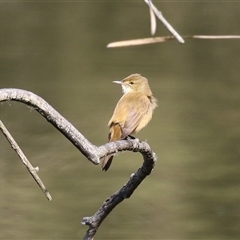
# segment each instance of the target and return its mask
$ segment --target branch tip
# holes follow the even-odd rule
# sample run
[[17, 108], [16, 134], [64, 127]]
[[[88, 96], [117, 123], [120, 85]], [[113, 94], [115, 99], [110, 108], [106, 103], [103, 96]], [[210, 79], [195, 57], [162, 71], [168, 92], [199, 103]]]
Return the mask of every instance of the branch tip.
[[84, 217], [81, 222], [82, 225], [90, 225], [88, 224], [89, 222], [90, 217]]
[[52, 198], [50, 194], [47, 190], [45, 186], [38, 175], [37, 172], [38, 167], [34, 168], [28, 160], [19, 146], [5, 126], [0, 119], [0, 128], [6, 138], [10, 144], [11, 146], [19, 157], [29, 172], [32, 176], [35, 181], [43, 192], [47, 198], [47, 199], [51, 201]]

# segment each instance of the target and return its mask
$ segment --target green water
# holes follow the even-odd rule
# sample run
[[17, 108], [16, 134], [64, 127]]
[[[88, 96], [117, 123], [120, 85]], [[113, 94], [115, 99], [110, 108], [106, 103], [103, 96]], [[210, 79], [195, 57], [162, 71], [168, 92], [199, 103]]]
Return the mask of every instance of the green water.
[[[240, 41], [236, 40], [215, 41], [191, 40], [182, 45], [174, 41], [160, 44], [118, 49], [107, 49], [106, 45], [113, 41], [149, 37], [149, 12], [146, 5], [142, 1], [128, 2], [124, 1], [54, 2], [0, 2], [0, 88], [13, 87], [29, 90], [41, 96], [54, 107], [94, 144], [99, 145], [106, 143], [108, 131], [107, 124], [115, 106], [122, 93], [118, 85], [111, 84], [113, 80], [121, 79], [133, 73], [140, 73], [149, 79], [150, 85], [159, 105], [150, 124], [136, 136], [142, 140], [147, 140], [158, 156], [156, 167], [150, 176], [141, 184], [132, 197], [118, 206], [99, 228], [96, 239], [240, 239], [240, 110], [239, 52]], [[99, 166], [93, 165], [42, 117], [32, 109], [20, 103], [6, 102], [0, 104], [0, 117], [33, 165], [41, 167], [39, 174], [53, 197], [52, 203], [47, 201], [1, 133], [0, 140], [0, 239], [82, 239], [88, 227], [79, 224], [83, 217], [92, 215], [101, 205], [104, 200], [121, 187], [142, 163], [141, 154], [125, 153], [116, 157], [110, 171], [102, 173]], [[156, 2], [156, 5], [173, 26], [183, 35], [194, 34], [239, 34], [240, 4], [236, 2]], [[169, 35], [166, 30], [158, 23], [157, 35]]]

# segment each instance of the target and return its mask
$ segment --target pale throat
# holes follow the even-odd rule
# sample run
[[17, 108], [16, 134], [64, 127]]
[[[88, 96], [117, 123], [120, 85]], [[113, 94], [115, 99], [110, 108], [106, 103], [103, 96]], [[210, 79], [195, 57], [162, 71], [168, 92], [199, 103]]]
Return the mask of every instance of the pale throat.
[[125, 94], [131, 92], [132, 90], [129, 86], [123, 85], [121, 85], [123, 94]]

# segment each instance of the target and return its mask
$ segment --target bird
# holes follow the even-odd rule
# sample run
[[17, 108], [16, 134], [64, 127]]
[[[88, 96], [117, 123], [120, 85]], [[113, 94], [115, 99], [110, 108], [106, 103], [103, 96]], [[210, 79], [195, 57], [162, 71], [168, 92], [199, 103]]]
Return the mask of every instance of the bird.
[[[129, 137], [133, 138], [131, 135], [138, 132], [147, 125], [152, 118], [152, 114], [157, 106], [157, 101], [154, 97], [150, 88], [147, 78], [144, 77], [137, 73], [134, 73], [120, 81], [113, 81], [113, 83], [119, 84], [122, 88], [123, 94], [116, 106], [112, 116], [108, 124], [109, 127], [108, 142], [113, 142], [119, 140], [126, 139]], [[110, 154], [112, 155], [105, 156], [102, 161], [102, 171], [107, 171], [109, 168], [113, 160], [114, 154]]]

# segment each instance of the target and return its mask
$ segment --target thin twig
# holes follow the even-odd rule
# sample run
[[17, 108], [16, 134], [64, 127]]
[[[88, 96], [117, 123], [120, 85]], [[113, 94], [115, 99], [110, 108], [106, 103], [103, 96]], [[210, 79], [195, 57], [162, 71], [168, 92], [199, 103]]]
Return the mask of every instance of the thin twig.
[[150, 0], [144, 0], [144, 1], [152, 10], [154, 12], [156, 16], [162, 23], [167, 29], [170, 33], [172, 33], [174, 37], [178, 40], [179, 43], [184, 43], [184, 40], [170, 24], [163, 16], [162, 14], [155, 6]]
[[[142, 45], [149, 44], [160, 43], [176, 39], [172, 36], [164, 36], [160, 37], [155, 37], [149, 38], [135, 39], [120, 41], [109, 43], [107, 46], [108, 48], [125, 47]], [[186, 35], [188, 36], [183, 36], [184, 39], [199, 39], [208, 40], [235, 39], [240, 39], [240, 35], [191, 35]]]
[[185, 38], [187, 38], [192, 39], [190, 38], [197, 39], [207, 39], [211, 40], [211, 39], [215, 40], [228, 39], [240, 39], [240, 35], [195, 35], [191, 36], [185, 36]]
[[156, 17], [152, 8], [152, 2], [151, 0], [147, 0], [149, 4], [150, 21], [151, 33], [151, 35], [154, 35], [156, 32], [157, 25], [156, 21]]
[[9, 142], [11, 146], [15, 151], [31, 175], [43, 192], [49, 201], [53, 200], [52, 199], [52, 198], [46, 187], [44, 185], [37, 173], [37, 172], [39, 169], [38, 167], [34, 168], [28, 160], [16, 142], [7, 129], [4, 125], [0, 119], [0, 128], [6, 138]]

